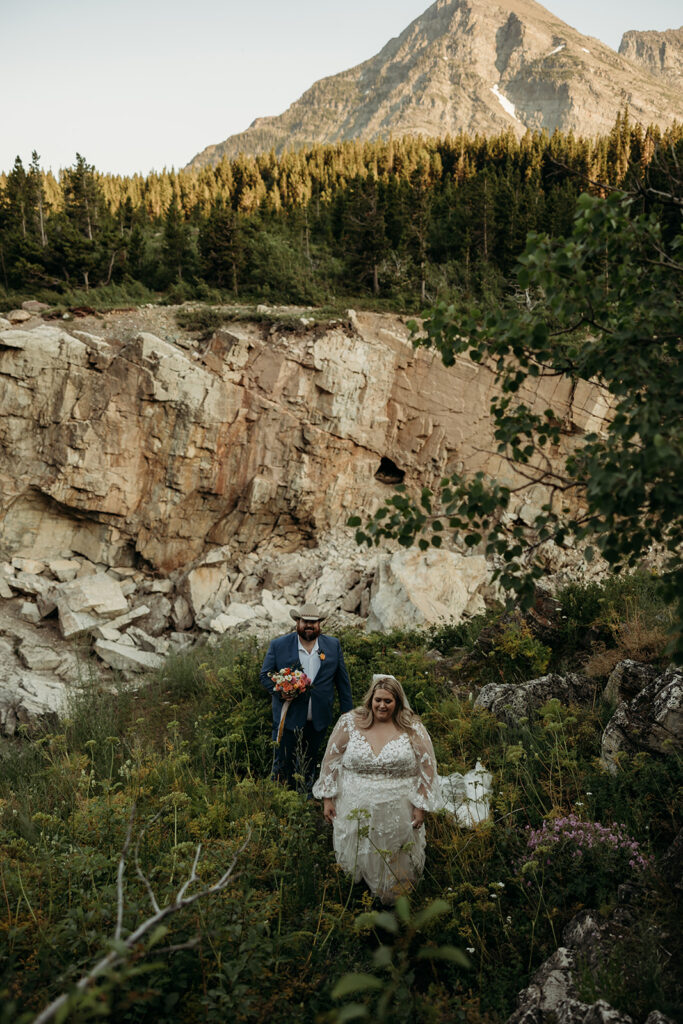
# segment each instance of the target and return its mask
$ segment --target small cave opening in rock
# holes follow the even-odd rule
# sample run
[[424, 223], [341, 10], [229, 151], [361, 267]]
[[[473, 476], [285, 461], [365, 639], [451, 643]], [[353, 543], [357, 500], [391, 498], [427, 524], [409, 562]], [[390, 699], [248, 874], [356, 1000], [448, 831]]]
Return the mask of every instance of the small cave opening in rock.
[[396, 485], [402, 483], [405, 475], [405, 471], [401, 470], [390, 458], [382, 456], [379, 467], [375, 473], [375, 478], [383, 483]]

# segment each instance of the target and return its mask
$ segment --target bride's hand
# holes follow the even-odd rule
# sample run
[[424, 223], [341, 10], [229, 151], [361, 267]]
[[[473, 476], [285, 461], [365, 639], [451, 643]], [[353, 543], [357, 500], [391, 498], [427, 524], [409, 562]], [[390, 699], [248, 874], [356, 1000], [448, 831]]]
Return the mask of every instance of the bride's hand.
[[425, 813], [423, 809], [414, 807], [412, 809], [412, 827], [417, 828], [421, 827], [424, 823]]
[[332, 824], [336, 816], [335, 803], [334, 799], [328, 798], [324, 798], [323, 805], [323, 812], [325, 820], [329, 823]]

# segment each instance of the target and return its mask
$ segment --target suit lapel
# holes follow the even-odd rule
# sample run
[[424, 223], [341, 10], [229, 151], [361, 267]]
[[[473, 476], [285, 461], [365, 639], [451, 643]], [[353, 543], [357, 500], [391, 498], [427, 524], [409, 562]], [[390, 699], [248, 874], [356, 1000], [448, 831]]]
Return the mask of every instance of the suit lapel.
[[289, 660], [286, 667], [297, 668], [301, 668], [298, 650], [298, 635], [295, 631], [292, 635], [291, 643], [289, 649]]

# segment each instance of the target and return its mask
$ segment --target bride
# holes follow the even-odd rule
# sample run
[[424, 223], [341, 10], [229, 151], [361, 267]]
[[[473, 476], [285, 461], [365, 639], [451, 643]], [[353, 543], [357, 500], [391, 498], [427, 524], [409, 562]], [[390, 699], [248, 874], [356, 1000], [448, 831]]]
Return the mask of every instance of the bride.
[[391, 675], [375, 675], [361, 706], [341, 716], [330, 737], [313, 795], [324, 802], [324, 818], [333, 824], [333, 842], [337, 861], [357, 882], [363, 879], [373, 893], [385, 903], [391, 904], [420, 878], [425, 862], [424, 814], [443, 806], [432, 743], [418, 716], [413, 713], [400, 683]]

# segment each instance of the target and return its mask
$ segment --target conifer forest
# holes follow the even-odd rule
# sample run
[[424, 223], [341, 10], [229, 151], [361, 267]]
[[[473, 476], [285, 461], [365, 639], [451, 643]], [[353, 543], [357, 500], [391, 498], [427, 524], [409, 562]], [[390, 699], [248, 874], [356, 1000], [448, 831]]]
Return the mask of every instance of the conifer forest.
[[239, 158], [197, 171], [165, 171], [123, 178], [102, 174], [81, 155], [58, 176], [42, 172], [37, 152], [27, 168], [18, 156], [12, 170], [0, 178], [0, 297], [6, 306], [27, 295], [66, 305], [86, 292], [108, 289], [111, 304], [140, 300], [162, 293], [170, 300], [245, 301], [321, 305], [353, 297], [396, 309], [414, 309], [453, 296], [494, 298], [503, 292], [530, 230], [559, 238], [569, 232], [580, 192], [598, 193], [647, 178], [653, 190], [665, 189], [683, 142], [683, 130], [633, 127], [626, 114], [619, 116], [610, 136], [593, 140], [564, 135], [527, 134], [520, 142], [510, 133], [496, 137], [414, 138], [367, 143], [349, 142], [302, 151]]

